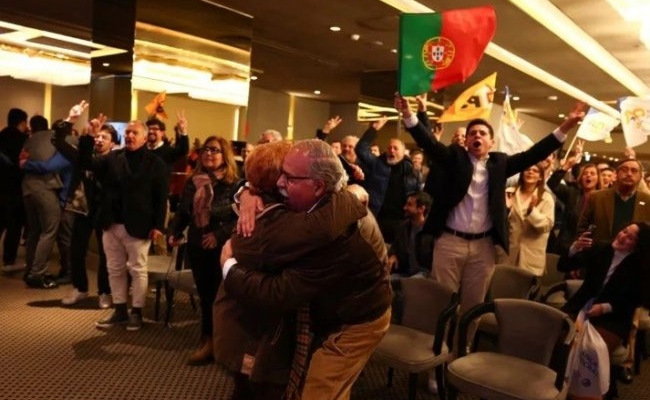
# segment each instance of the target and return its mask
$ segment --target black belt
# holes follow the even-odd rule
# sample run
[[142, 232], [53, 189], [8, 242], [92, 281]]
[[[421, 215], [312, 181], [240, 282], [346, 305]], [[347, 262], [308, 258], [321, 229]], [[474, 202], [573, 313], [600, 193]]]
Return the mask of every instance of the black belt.
[[489, 237], [492, 235], [493, 230], [489, 230], [481, 233], [469, 233], [457, 231], [448, 227], [444, 227], [444, 231], [455, 236], [468, 240], [476, 240], [484, 238]]

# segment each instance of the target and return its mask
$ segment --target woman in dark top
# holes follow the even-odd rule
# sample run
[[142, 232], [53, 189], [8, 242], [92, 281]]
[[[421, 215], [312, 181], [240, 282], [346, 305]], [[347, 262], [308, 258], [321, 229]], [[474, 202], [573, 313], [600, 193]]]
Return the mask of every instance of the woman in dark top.
[[201, 324], [202, 340], [200, 348], [189, 357], [188, 365], [202, 365], [213, 361], [212, 342], [212, 304], [216, 296], [217, 289], [222, 279], [219, 261], [222, 246], [230, 236], [237, 218], [232, 205], [233, 196], [239, 185], [236, 162], [229, 141], [220, 137], [212, 136], [207, 138], [201, 148], [196, 170], [185, 186], [179, 207], [169, 228], [168, 242], [172, 245], [177, 245], [184, 231], [188, 227], [186, 255], [196, 283], [201, 305]]
[[632, 318], [636, 308], [650, 304], [648, 292], [650, 241], [650, 226], [645, 222], [632, 223], [619, 232], [610, 245], [594, 244], [588, 231], [582, 234], [571, 247], [569, 254], [561, 256], [557, 270], [568, 271], [585, 267], [585, 279], [579, 290], [567, 301], [562, 310], [575, 317], [583, 308], [592, 325], [598, 330], [610, 351], [627, 341], [632, 324]]
[[547, 185], [564, 205], [564, 211], [560, 231], [558, 237], [559, 249], [558, 253], [563, 254], [566, 252], [578, 235], [577, 228], [578, 220], [583, 207], [586, 205], [589, 194], [594, 191], [600, 189], [600, 174], [596, 165], [592, 163], [586, 164], [581, 168], [577, 178], [576, 183], [563, 184], [562, 180], [566, 173], [572, 169], [576, 162], [575, 156], [571, 156], [565, 161], [561, 168], [554, 172], [548, 180]]

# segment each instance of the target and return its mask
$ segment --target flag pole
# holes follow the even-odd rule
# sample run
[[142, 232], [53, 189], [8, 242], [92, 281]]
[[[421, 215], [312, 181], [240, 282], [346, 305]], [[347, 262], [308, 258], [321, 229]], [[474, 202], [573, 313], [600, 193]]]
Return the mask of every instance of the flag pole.
[[568, 158], [569, 154], [575, 143], [577, 139], [577, 134], [575, 134], [570, 144], [570, 145], [565, 154], [561, 162], [561, 165], [563, 165], [566, 161]]

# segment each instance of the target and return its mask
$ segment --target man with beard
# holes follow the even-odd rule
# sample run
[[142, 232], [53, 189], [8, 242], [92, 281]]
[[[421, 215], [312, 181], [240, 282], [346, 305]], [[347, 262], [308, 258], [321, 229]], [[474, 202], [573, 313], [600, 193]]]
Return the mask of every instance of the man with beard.
[[368, 191], [370, 198], [369, 208], [376, 217], [386, 243], [392, 243], [397, 228], [403, 220], [404, 213], [403, 208], [407, 199], [407, 195], [418, 191], [422, 181], [421, 174], [413, 168], [413, 164], [409, 158], [405, 157], [405, 147], [403, 142], [396, 138], [390, 139], [386, 152], [378, 157], [372, 155], [370, 147], [377, 137], [379, 131], [387, 122], [388, 118], [384, 117], [372, 124], [356, 145], [355, 149], [360, 165], [365, 172], [364, 188]]
[[165, 139], [165, 132], [166, 126], [164, 122], [156, 118], [152, 118], [146, 121], [146, 125], [148, 129], [147, 144], [147, 148], [153, 152], [161, 158], [169, 168], [177, 161], [186, 156], [189, 152], [189, 140], [187, 132], [187, 120], [183, 112], [178, 112], [178, 124], [175, 126], [176, 140], [175, 146], [171, 146]]
[[[340, 142], [330, 142], [339, 158], [349, 178], [348, 184], [357, 184], [362, 185], [365, 178], [363, 170], [357, 163], [357, 156], [354, 149], [359, 140], [358, 136], [348, 135], [343, 138]], [[343, 120], [338, 116], [336, 116], [327, 120], [322, 129], [317, 129], [316, 138], [326, 141], [331, 131], [337, 127]], [[339, 143], [340, 149], [339, 153], [336, 152], [335, 143]]]
[[[604, 243], [611, 242], [617, 233], [632, 221], [650, 221], [650, 195], [637, 190], [643, 175], [642, 163], [635, 159], [628, 159], [621, 162], [616, 169], [616, 180], [611, 188], [594, 192], [589, 197], [585, 208], [580, 217], [578, 224], [578, 233], [584, 232], [593, 225], [591, 239], [596, 243]], [[632, 367], [634, 360], [634, 352], [636, 332], [638, 326], [639, 312], [634, 315], [633, 328], [629, 338], [628, 356], [618, 377], [624, 383], [632, 383]]]

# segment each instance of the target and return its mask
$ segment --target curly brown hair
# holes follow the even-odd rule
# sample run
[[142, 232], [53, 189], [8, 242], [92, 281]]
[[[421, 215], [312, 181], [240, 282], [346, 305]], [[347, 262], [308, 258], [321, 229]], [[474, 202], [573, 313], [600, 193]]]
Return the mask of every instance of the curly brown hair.
[[[223, 181], [228, 184], [232, 184], [239, 179], [236, 161], [235, 160], [233, 151], [229, 141], [227, 139], [217, 136], [211, 136], [206, 138], [201, 147], [201, 149], [205, 148], [210, 142], [217, 142], [222, 152], [223, 160], [223, 164], [218, 168], [224, 172]], [[197, 173], [203, 173], [207, 172], [203, 166], [201, 160], [200, 156], [197, 161], [197, 165], [194, 172]]]

